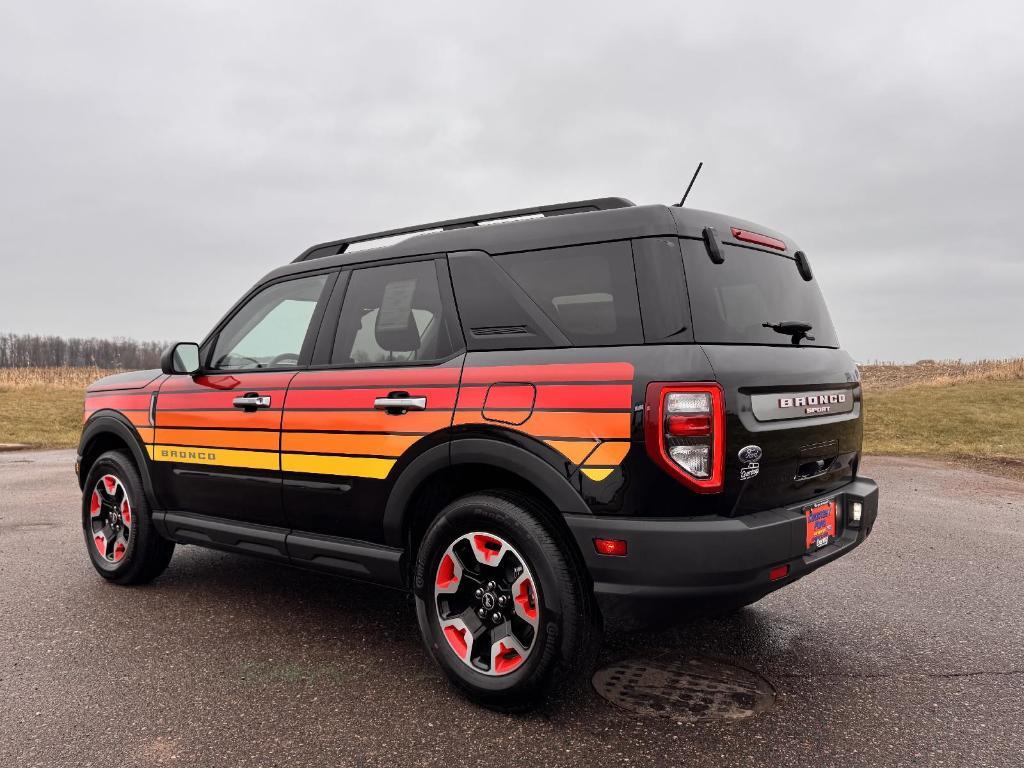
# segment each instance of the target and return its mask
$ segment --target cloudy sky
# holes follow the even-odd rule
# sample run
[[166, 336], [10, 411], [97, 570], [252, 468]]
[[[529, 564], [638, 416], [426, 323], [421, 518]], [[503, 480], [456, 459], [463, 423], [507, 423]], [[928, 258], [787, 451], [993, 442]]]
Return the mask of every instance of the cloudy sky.
[[812, 258], [843, 343], [859, 361], [1024, 355], [1024, 16], [1021, 3], [623, 2], [612, 3], [368, 2], [33, 2], [0, 8], [0, 331], [196, 340], [260, 276], [314, 242], [365, 231], [491, 210], [617, 194], [641, 203], [677, 201], [699, 159], [706, 164], [689, 204], [761, 222], [796, 238]]

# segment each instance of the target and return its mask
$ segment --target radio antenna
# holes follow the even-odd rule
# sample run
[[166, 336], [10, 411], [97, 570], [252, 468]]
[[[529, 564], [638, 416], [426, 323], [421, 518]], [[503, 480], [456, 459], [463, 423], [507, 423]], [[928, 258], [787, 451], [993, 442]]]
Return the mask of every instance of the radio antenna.
[[681, 200], [676, 206], [682, 208], [703, 166], [703, 162], [699, 162], [697, 167]]

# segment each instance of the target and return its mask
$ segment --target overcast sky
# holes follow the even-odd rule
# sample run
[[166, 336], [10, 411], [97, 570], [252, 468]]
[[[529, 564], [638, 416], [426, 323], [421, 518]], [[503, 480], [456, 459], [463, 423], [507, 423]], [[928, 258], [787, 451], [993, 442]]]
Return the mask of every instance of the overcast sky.
[[860, 361], [1024, 355], [1024, 6], [1019, 3], [683, 3], [321, 2], [33, 2], [0, 8], [0, 331], [131, 337], [156, 340], [199, 339], [252, 282], [315, 242], [366, 231], [493, 210], [612, 194], [647, 203], [677, 201], [699, 159], [706, 165], [688, 204], [744, 217], [791, 235], [809, 252], [844, 346]]

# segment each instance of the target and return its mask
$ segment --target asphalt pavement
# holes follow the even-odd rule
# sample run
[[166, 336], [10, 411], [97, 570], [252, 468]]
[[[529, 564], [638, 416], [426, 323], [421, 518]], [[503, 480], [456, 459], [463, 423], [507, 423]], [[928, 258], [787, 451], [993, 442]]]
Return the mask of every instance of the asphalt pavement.
[[398, 592], [192, 547], [179, 547], [166, 574], [148, 587], [111, 586], [95, 575], [84, 551], [72, 451], [0, 453], [0, 766], [321, 766], [630, 765], [717, 766], [1023, 766], [1024, 756], [1024, 484], [927, 461], [887, 458], [868, 459], [863, 470], [882, 486], [879, 519], [873, 534], [859, 550], [736, 614], [696, 621], [661, 633], [609, 637], [600, 661], [705, 659], [756, 672], [774, 688], [775, 703], [749, 718], [690, 723], [623, 712], [585, 687], [525, 716], [501, 715], [478, 708], [452, 692], [420, 645], [412, 603]]

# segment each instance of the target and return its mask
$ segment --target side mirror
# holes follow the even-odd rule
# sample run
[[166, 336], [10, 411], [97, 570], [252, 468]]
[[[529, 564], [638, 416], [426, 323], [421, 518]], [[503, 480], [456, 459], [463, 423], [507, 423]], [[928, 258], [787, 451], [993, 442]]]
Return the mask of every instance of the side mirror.
[[173, 375], [192, 375], [199, 371], [199, 345], [191, 342], [177, 342], [164, 351], [161, 358], [161, 369], [164, 374]]

